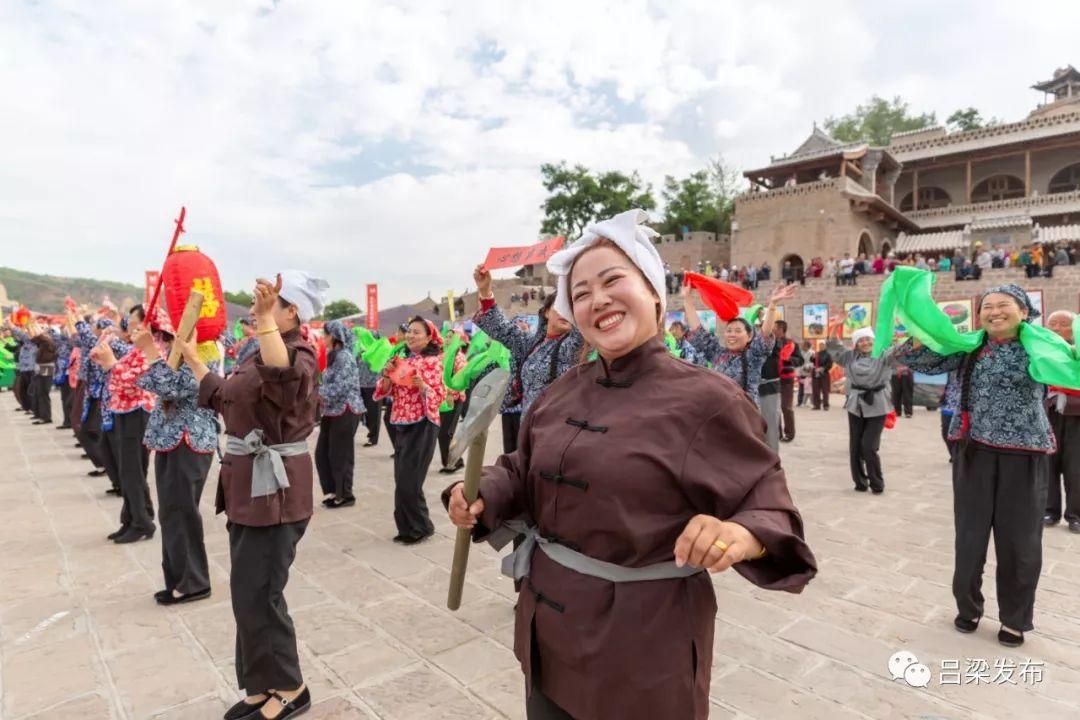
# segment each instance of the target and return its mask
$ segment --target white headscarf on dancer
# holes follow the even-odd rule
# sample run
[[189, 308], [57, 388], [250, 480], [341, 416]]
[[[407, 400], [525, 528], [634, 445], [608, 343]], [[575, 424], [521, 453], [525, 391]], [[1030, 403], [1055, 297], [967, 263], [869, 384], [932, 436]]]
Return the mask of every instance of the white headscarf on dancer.
[[855, 330], [852, 334], [852, 340], [854, 344], [857, 344], [861, 339], [866, 338], [870, 339], [872, 342], [875, 338], [875, 334], [872, 328], [868, 327], [864, 327]]
[[279, 295], [288, 303], [296, 306], [300, 323], [307, 323], [315, 316], [321, 313], [324, 308], [326, 291], [329, 287], [329, 283], [321, 278], [314, 277], [305, 272], [296, 270], [287, 270], [280, 273], [282, 282], [282, 286]]
[[666, 281], [663, 262], [652, 240], [658, 233], [643, 223], [649, 218], [643, 210], [635, 209], [618, 214], [609, 219], [595, 223], [587, 227], [583, 235], [571, 245], [556, 253], [548, 260], [547, 269], [558, 277], [557, 293], [554, 305], [556, 311], [574, 325], [574, 319], [570, 299], [568, 275], [575, 259], [602, 238], [610, 239], [640, 269], [660, 299], [661, 318], [666, 308]]

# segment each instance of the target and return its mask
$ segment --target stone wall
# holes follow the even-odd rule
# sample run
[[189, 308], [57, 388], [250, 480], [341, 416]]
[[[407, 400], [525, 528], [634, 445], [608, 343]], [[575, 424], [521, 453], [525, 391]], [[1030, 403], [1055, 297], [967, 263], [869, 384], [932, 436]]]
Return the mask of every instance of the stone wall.
[[895, 233], [851, 209], [850, 202], [839, 190], [844, 179], [837, 178], [759, 193], [748, 193], [737, 199], [735, 215], [736, 228], [733, 233], [731, 255], [732, 262], [741, 267], [749, 264], [760, 265], [767, 261], [774, 268], [781, 268], [783, 259], [790, 254], [798, 255], [806, 268], [814, 256], [842, 258], [844, 252], [850, 252], [854, 258], [858, 253], [860, 238], [866, 235], [874, 252], [879, 252], [885, 242], [895, 245]]
[[674, 270], [695, 270], [700, 262], [709, 262], [714, 267], [731, 266], [731, 238], [727, 235], [718, 236], [712, 232], [692, 231], [684, 238], [674, 235], [664, 235], [659, 238], [656, 247], [662, 259]]
[[[1043, 320], [1051, 312], [1061, 309], [1080, 311], [1080, 265], [1055, 267], [1053, 278], [1041, 278], [1026, 279], [1021, 269], [992, 269], [984, 272], [981, 280], [956, 282], [952, 273], [939, 273], [934, 291], [935, 300], [947, 300], [972, 299], [988, 288], [1005, 283], [1013, 282], [1029, 291], [1043, 290]], [[877, 302], [885, 276], [881, 275], [859, 276], [857, 285], [837, 287], [834, 279], [808, 278], [805, 286], [800, 287], [794, 300], [785, 303], [785, 318], [789, 325], [790, 337], [802, 339], [802, 308], [803, 304], [826, 303], [830, 305], [830, 314], [840, 314], [845, 302], [874, 302], [874, 323], [877, 319]], [[760, 284], [756, 296], [756, 301], [764, 304], [775, 287], [776, 280]], [[669, 298], [669, 310], [680, 310], [682, 305], [681, 297], [673, 296]]]

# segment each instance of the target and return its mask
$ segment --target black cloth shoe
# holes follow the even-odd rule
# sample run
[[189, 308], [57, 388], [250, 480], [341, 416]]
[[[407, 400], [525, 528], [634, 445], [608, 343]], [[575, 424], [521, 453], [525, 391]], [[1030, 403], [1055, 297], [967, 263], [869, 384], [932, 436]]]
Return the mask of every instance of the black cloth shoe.
[[964, 633], [972, 633], [976, 631], [979, 623], [979, 619], [971, 620], [966, 619], [958, 615], [954, 620], [954, 625], [957, 630]]
[[1003, 628], [999, 630], [998, 637], [999, 644], [1009, 647], [1018, 647], [1024, 644], [1024, 636], [1022, 632], [1018, 635], [1011, 633]]
[[117, 544], [127, 544], [136, 542], [145, 539], [149, 540], [153, 538], [155, 531], [153, 528], [145, 530], [129, 528], [127, 532], [117, 537], [114, 541]]
[[1060, 518], [1058, 518], [1053, 515], [1048, 513], [1044, 515], [1043, 520], [1043, 524], [1048, 527], [1056, 525], [1059, 521]]
[[869, 488], [865, 485], [856, 485], [854, 489], [858, 492], [867, 492]]
[[295, 698], [290, 701], [286, 700], [280, 693], [276, 692], [270, 693], [282, 704], [282, 710], [271, 720], [283, 720], [289, 717], [294, 717], [304, 713], [311, 708], [311, 697], [309, 689], [305, 686], [304, 690]]
[[330, 497], [322, 500], [322, 505], [325, 507], [330, 508], [334, 507], [334, 505], [337, 499], [336, 497]]
[[90, 459], [90, 456], [86, 453], [85, 452], [80, 455], [80, 459]]
[[369, 441], [364, 443], [362, 447], [375, 447], [377, 443], [373, 443]]
[[122, 491], [118, 488], [110, 487], [105, 492], [110, 495], [120, 496]]
[[157, 591], [154, 595], [155, 602], [162, 603], [163, 600], [172, 594], [172, 590], [167, 588], [163, 590]]
[[884, 487], [872, 487], [871, 490], [873, 494], [882, 494], [884, 491]]
[[56, 427], [57, 430], [62, 430], [71, 429], [72, 426], [69, 424], [61, 424]]
[[108, 535], [106, 539], [115, 541], [118, 538], [127, 533], [130, 528], [130, 525], [122, 525], [118, 530]]
[[164, 597], [159, 597], [159, 594], [155, 594], [155, 598], [158, 603], [162, 605], [177, 605], [209, 598], [211, 595], [211, 589], [207, 588], [203, 590], [178, 596], [173, 595], [172, 591], [166, 591]]
[[435, 533], [430, 533], [418, 537], [399, 535], [394, 538], [394, 542], [405, 545], [414, 545], [423, 542], [433, 535]]
[[90, 477], [100, 477], [105, 475], [106, 471], [102, 469], [93, 469], [95, 470], [88, 471], [87, 474]]
[[270, 699], [269, 695], [264, 699], [254, 704], [250, 704], [242, 700], [230, 708], [223, 716], [224, 720], [243, 720], [249, 718], [253, 719], [260, 715], [260, 710]]
[[1080, 534], [1080, 520], [1074, 520], [1069, 522], [1068, 526], [1069, 532]]
[[49, 421], [41, 419], [37, 419], [32, 422], [33, 425], [38, 425], [53, 424]]
[[353, 496], [337, 499], [334, 506], [338, 508], [342, 507], [346, 507], [353, 506], [356, 504], [356, 498]]

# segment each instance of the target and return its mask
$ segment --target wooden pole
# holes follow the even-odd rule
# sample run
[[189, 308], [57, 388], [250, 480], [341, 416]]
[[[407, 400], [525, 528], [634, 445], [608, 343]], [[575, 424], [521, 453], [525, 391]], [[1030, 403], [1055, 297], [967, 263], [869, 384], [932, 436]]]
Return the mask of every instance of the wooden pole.
[[1025, 197], [1031, 197], [1031, 155], [1030, 151], [1025, 151]]
[[183, 312], [167, 362], [168, 366], [174, 370], [179, 368], [182, 358], [182, 352], [180, 348], [180, 341], [185, 342], [192, 337], [195, 331], [195, 327], [200, 315], [204, 298], [201, 292], [192, 289], [189, 296]]
[[[456, 537], [447, 603], [447, 607], [452, 611], [460, 608], [471, 540], [471, 530], [458, 527]], [[484, 429], [473, 441], [469, 447], [464, 479], [463, 495], [470, 506], [476, 501], [482, 472], [488, 432]]]
[[[169, 248], [166, 254], [166, 262], [176, 246], [180, 235], [185, 232], [183, 225], [186, 215], [186, 206], [182, 206], [178, 217], [174, 222], [176, 226], [174, 232]], [[146, 317], [151, 318], [154, 316], [154, 311], [163, 283], [163, 274], [159, 273], [158, 281], [153, 294], [148, 305], [144, 310]]]

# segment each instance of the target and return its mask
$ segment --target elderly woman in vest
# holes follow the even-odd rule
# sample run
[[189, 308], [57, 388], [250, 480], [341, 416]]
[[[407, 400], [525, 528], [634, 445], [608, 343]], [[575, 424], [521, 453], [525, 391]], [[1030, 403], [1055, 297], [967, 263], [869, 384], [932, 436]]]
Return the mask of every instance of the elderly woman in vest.
[[830, 337], [826, 346], [835, 363], [844, 369], [846, 381], [846, 406], [849, 429], [849, 456], [851, 473], [856, 491], [865, 492], [869, 489], [875, 494], [883, 494], [885, 485], [879, 453], [881, 437], [890, 408], [890, 383], [895, 363], [892, 350], [877, 359], [871, 355], [874, 343], [874, 331], [869, 327], [856, 329], [852, 334], [853, 348], [849, 350], [838, 340]]
[[1043, 518], [1046, 506], [1050, 458], [1057, 446], [1044, 404], [1047, 387], [1030, 377], [1028, 352], [1019, 340], [1021, 325], [1039, 317], [1023, 289], [1011, 284], [992, 288], [982, 295], [977, 310], [984, 334], [982, 345], [972, 352], [941, 355], [913, 339], [899, 347], [899, 359], [912, 369], [929, 374], [958, 372], [960, 388], [959, 406], [951, 418], [949, 439], [959, 443], [953, 465], [954, 513], [956, 535], [953, 592], [959, 610], [953, 625], [963, 633], [975, 632], [983, 614], [982, 573], [992, 532], [997, 560], [996, 579], [1000, 626], [998, 641], [1011, 648], [1023, 644], [1025, 632], [1033, 629], [1035, 593], [1041, 571]]
[[199, 383], [199, 406], [219, 411], [225, 424], [226, 446], [217, 493], [217, 511], [227, 513], [231, 563], [230, 590], [237, 629], [236, 666], [238, 685], [247, 695], [223, 716], [228, 720], [263, 717], [283, 719], [307, 710], [312, 699], [300, 671], [295, 632], [283, 593], [298, 544], [312, 515], [313, 471], [307, 440], [314, 427], [319, 398], [317, 384], [318, 364], [314, 348], [302, 337], [300, 326], [322, 310], [327, 282], [295, 270], [281, 273], [274, 284], [260, 279], [255, 287], [253, 307], [259, 350], [241, 362], [227, 380], [210, 371], [200, 358], [194, 342], [183, 343], [183, 355]]
[[732, 568], [760, 587], [798, 592], [815, 573], [815, 560], [802, 538], [802, 522], [790, 498], [778, 456], [765, 445], [763, 420], [749, 396], [727, 378], [673, 357], [664, 344], [661, 324], [666, 298], [663, 267], [641, 211], [631, 211], [589, 227], [582, 238], [550, 259], [549, 268], [560, 278], [555, 310], [571, 319], [600, 358], [564, 373], [534, 402], [524, 418], [519, 449], [484, 470], [479, 499], [469, 507], [458, 483], [443, 493], [452, 521], [482, 539], [519, 515], [530, 519], [529, 539], [514, 555], [515, 575], [525, 578], [516, 608], [515, 652], [526, 677], [528, 719], [601, 720], [705, 719], [708, 715], [713, 632], [717, 609], [710, 574]]
[[353, 349], [355, 335], [339, 320], [333, 320], [324, 325], [324, 332], [332, 347], [328, 354], [327, 368], [322, 375], [319, 391], [322, 402], [319, 437], [315, 448], [315, 461], [324, 498], [323, 506], [332, 509], [355, 505], [353, 482], [355, 455], [355, 436], [365, 411], [360, 391], [360, 377]]

